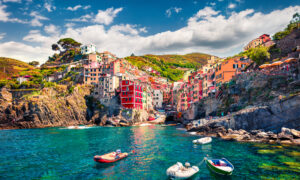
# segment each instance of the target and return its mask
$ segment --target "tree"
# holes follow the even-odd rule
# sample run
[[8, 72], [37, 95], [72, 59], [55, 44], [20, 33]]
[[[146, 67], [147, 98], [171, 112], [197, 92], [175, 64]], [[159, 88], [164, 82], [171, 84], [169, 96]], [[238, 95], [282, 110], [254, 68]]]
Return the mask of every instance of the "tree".
[[133, 57], [136, 55], [133, 53], [130, 55]]
[[59, 44], [63, 49], [68, 50], [71, 48], [76, 48], [80, 47], [81, 43], [78, 42], [71, 38], [65, 38], [61, 39], [56, 43]]
[[60, 50], [59, 46], [57, 45], [59, 44], [52, 44], [52, 50], [55, 51]]
[[29, 62], [28, 64], [36, 67], [37, 65], [38, 67], [39, 63], [38, 61], [31, 61], [33, 62]]
[[296, 23], [300, 22], [300, 14], [299, 13], [295, 13], [293, 16], [293, 19], [289, 22], [292, 23]]
[[268, 59], [269, 57], [270, 59], [270, 53], [268, 52], [268, 48], [263, 46], [259, 46], [261, 47], [252, 48], [247, 51], [247, 53], [248, 57], [252, 60], [258, 65], [262, 64], [264, 60]]

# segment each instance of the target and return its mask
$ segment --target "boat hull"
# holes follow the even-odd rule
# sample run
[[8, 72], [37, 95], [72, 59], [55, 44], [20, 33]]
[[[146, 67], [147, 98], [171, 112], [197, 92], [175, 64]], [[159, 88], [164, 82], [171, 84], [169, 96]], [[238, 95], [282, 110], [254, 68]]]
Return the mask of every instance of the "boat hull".
[[232, 175], [232, 171], [224, 171], [214, 166], [210, 163], [209, 163], [207, 159], [205, 161], [208, 168], [215, 173], [222, 175]]
[[123, 155], [119, 157], [121, 158], [113, 159], [109, 159], [105, 158], [102, 156], [94, 156], [94, 161], [100, 163], [112, 163], [118, 161], [127, 157], [128, 155], [128, 153], [122, 153]]

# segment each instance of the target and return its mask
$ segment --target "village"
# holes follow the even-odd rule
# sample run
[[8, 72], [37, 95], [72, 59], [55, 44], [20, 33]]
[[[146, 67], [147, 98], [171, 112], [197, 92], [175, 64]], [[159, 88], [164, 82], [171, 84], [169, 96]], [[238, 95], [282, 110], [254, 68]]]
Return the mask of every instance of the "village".
[[[116, 57], [115, 55], [107, 51], [100, 53], [96, 52], [96, 46], [92, 44], [80, 46], [82, 58], [69, 64], [62, 64], [58, 66], [66, 66], [66, 71], [55, 73], [46, 77], [47, 81], [57, 82], [58, 80], [62, 79], [64, 75], [73, 69], [77, 69], [77, 72], [82, 76], [77, 83], [94, 86], [91, 95], [96, 99], [104, 106], [110, 108], [117, 106], [122, 109], [129, 109], [144, 110], [148, 112], [155, 110], [166, 114], [169, 119], [181, 122], [187, 119], [194, 120], [195, 106], [205, 99], [218, 99], [222, 94], [222, 86], [231, 82], [234, 77], [244, 74], [256, 72], [265, 74], [277, 72], [277, 74], [285, 74], [299, 80], [299, 74], [296, 70], [298, 65], [300, 46], [295, 47], [297, 53], [293, 53], [281, 59], [278, 59], [270, 64], [264, 64], [254, 71], [253, 67], [255, 63], [248, 56], [241, 56], [225, 58], [221, 58], [214, 56], [210, 56], [206, 63], [200, 69], [192, 70], [189, 75], [178, 81], [172, 82], [166, 78], [159, 76], [159, 73], [150, 67], [145, 67], [141, 70], [131, 64], [125, 59]], [[244, 51], [257, 47], [267, 47], [274, 46], [275, 42], [271, 40], [270, 35], [264, 34], [250, 42], [244, 47]], [[28, 76], [17, 78], [21, 84]], [[203, 115], [205, 117], [218, 115], [214, 113]], [[222, 116], [226, 114], [230, 112], [223, 112]], [[153, 117], [148, 118], [153, 120]]]

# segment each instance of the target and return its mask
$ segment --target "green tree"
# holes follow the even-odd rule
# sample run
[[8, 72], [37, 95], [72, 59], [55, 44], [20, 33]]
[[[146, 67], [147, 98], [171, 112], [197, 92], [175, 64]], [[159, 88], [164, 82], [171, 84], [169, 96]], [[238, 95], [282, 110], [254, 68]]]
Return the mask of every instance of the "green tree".
[[51, 46], [53, 51], [58, 51], [59, 50], [60, 52], [60, 49], [58, 45], [59, 44], [52, 44], [52, 46]]
[[300, 22], [300, 15], [299, 13], [295, 13], [292, 18], [292, 19], [285, 29], [282, 31], [280, 31], [274, 34], [273, 39], [274, 40], [279, 40], [285, 37], [291, 33], [294, 29], [299, 28]]
[[59, 44], [63, 49], [68, 50], [71, 48], [76, 48], [80, 47], [81, 43], [78, 42], [71, 38], [65, 38], [61, 39], [56, 43]]
[[29, 62], [28, 64], [36, 67], [37, 65], [38, 67], [39, 63], [38, 61], [31, 61], [33, 62]]
[[263, 46], [259, 46], [261, 47], [252, 48], [247, 51], [247, 53], [248, 57], [252, 60], [257, 64], [259, 65], [263, 63], [263, 61], [269, 58], [270, 58], [270, 53], [268, 52], [268, 48]]

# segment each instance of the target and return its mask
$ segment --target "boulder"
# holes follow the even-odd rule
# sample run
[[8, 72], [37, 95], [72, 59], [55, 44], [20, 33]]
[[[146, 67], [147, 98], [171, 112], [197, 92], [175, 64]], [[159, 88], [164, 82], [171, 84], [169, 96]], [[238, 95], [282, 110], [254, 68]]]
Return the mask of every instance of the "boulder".
[[300, 138], [298, 139], [294, 139], [293, 142], [295, 145], [300, 146]]
[[260, 132], [256, 134], [256, 137], [261, 138], [268, 138], [269, 137], [267, 133], [265, 132]]
[[242, 129], [241, 129], [237, 132], [241, 135], [247, 134], [247, 131], [246, 131]]
[[281, 130], [282, 133], [289, 135], [291, 135], [291, 130], [288, 128], [282, 127]]
[[283, 132], [282, 132], [278, 134], [278, 138], [281, 140], [289, 140], [293, 139], [293, 136], [290, 134], [286, 134]]
[[258, 130], [251, 130], [250, 133], [252, 135], [256, 135], [262, 131]]
[[292, 129], [290, 130], [291, 134], [295, 137], [293, 138], [300, 138], [300, 131], [294, 130], [296, 129]]
[[227, 133], [232, 134], [233, 134], [233, 131], [230, 127], [227, 131]]

